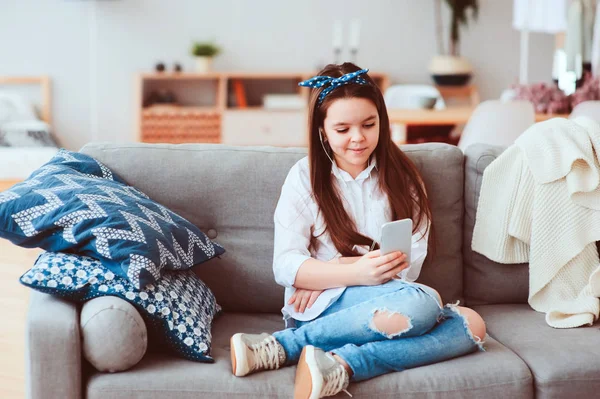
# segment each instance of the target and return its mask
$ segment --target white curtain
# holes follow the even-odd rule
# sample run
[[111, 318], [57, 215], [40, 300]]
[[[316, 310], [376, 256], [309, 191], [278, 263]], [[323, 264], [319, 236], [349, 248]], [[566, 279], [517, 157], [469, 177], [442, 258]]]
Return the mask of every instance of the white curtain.
[[[566, 16], [567, 8], [567, 0], [514, 0], [513, 15], [513, 27], [521, 31], [520, 52], [520, 63], [519, 82], [522, 84], [528, 84], [529, 32], [539, 32], [553, 34], [567, 30]], [[552, 60], [547, 61], [552, 63]]]
[[566, 20], [567, 0], [514, 0], [513, 21], [513, 27], [518, 30], [526, 30], [534, 32], [541, 32], [551, 34], [555, 34], [566, 30]]

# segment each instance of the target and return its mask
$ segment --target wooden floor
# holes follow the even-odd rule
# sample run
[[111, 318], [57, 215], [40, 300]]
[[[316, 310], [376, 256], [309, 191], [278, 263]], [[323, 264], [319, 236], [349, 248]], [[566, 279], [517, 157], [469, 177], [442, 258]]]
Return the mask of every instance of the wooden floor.
[[29, 293], [29, 289], [19, 284], [18, 279], [34, 262], [41, 250], [37, 249], [24, 249], [13, 245], [4, 239], [0, 239], [0, 307], [2, 314], [0, 325], [0, 399], [24, 398], [25, 389], [24, 372], [24, 345], [26, 312]]

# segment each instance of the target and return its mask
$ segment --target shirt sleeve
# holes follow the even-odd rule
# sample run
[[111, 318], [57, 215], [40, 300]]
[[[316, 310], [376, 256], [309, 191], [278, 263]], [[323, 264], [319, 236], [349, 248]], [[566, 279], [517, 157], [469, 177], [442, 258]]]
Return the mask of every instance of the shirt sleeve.
[[308, 182], [302, 180], [307, 177], [298, 172], [297, 165], [290, 172], [284, 184], [274, 215], [274, 244], [273, 267], [275, 281], [285, 287], [293, 287], [299, 268], [306, 260], [312, 258], [309, 249], [313, 226], [315, 221], [310, 205], [312, 198], [307, 186]]
[[428, 220], [421, 224], [422, 226], [412, 237], [412, 243], [410, 265], [399, 274], [404, 280], [411, 282], [416, 281], [420, 274], [422, 266], [427, 255], [428, 245], [429, 229], [425, 230], [429, 224]]
[[[425, 217], [421, 222], [412, 238], [411, 257], [409, 267], [400, 272], [399, 276], [406, 281], [413, 282], [417, 280], [420, 274], [421, 269], [427, 255], [430, 221]], [[419, 211], [417, 207], [413, 213], [413, 220], [417, 220]]]

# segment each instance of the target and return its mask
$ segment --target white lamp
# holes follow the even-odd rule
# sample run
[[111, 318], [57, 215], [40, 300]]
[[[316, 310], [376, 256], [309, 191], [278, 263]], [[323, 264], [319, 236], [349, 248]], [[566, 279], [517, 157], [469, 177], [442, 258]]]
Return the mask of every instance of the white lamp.
[[566, 30], [566, 20], [567, 0], [514, 0], [513, 19], [513, 27], [521, 31], [520, 54], [519, 84], [528, 84], [528, 64], [529, 42], [529, 32], [539, 32], [551, 34], [556, 34]]

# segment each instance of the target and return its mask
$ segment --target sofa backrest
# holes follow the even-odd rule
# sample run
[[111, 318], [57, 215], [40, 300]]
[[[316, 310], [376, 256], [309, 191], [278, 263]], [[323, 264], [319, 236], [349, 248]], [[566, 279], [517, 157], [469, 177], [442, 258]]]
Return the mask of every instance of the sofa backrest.
[[[228, 251], [219, 259], [215, 259], [197, 267], [197, 273], [215, 293], [218, 301], [226, 311], [259, 312], [279, 312], [283, 304], [283, 288], [275, 284], [272, 269], [273, 241], [273, 214], [286, 176], [293, 164], [306, 155], [306, 149], [292, 149], [265, 147], [235, 147], [222, 145], [200, 144], [170, 145], [166, 144], [122, 144], [92, 143], [85, 146], [81, 151], [104, 163], [125, 180], [155, 200], [188, 219]], [[462, 299], [462, 269], [463, 155], [458, 148], [443, 144], [421, 144], [402, 147], [408, 156], [414, 161], [421, 171], [432, 202], [436, 237], [436, 257], [428, 257], [419, 281], [432, 286], [439, 290], [446, 302]]]
[[472, 251], [471, 245], [484, 169], [504, 151], [504, 147], [493, 146], [482, 144], [475, 144], [468, 147], [465, 152], [465, 192], [464, 197], [465, 205], [463, 251], [464, 263], [464, 291], [466, 303], [470, 305], [509, 303], [526, 303], [528, 296], [528, 264], [502, 264], [492, 261], [480, 254]]

